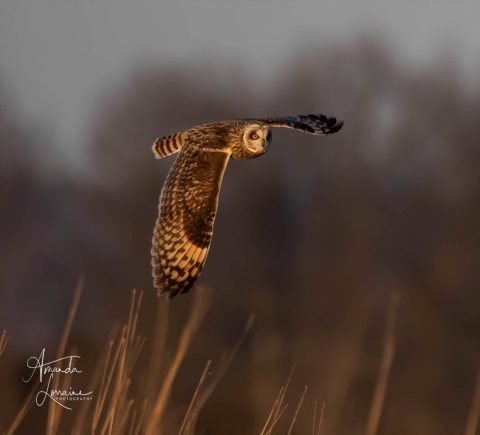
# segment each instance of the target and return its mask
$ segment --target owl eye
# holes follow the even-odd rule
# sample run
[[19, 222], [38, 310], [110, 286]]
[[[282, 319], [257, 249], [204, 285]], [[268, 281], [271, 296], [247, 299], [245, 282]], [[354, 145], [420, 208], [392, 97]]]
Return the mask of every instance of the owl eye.
[[255, 133], [254, 134], [253, 133], [251, 137], [254, 141], [255, 140], [259, 139], [259, 135]]

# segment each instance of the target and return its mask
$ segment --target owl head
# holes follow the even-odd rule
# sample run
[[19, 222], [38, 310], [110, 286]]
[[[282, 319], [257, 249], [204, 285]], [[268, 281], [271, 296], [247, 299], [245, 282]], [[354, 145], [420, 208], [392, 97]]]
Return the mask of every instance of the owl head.
[[259, 156], [265, 153], [268, 149], [270, 145], [272, 137], [271, 127], [260, 122], [256, 122], [254, 123], [243, 123], [237, 130], [234, 146], [232, 146], [232, 157], [238, 159], [251, 159]]

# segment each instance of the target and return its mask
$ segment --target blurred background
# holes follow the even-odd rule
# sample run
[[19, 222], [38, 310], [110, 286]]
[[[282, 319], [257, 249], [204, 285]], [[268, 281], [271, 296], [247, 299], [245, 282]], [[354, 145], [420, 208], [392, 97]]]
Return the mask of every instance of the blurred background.
[[[275, 130], [271, 150], [259, 160], [231, 161], [224, 179], [212, 247], [200, 281], [214, 288], [214, 303], [176, 380], [169, 412], [173, 427], [188, 404], [206, 360], [233, 346], [250, 312], [258, 316], [252, 331], [200, 416], [199, 425], [208, 434], [259, 433], [293, 364], [297, 366], [288, 395], [290, 420], [305, 384], [310, 386], [296, 426], [298, 433], [310, 433], [313, 402], [326, 402], [327, 434], [363, 434], [379, 367], [388, 300], [392, 290], [402, 293], [396, 328], [397, 345], [379, 430], [383, 434], [460, 434], [464, 430], [479, 361], [480, 329], [480, 30], [478, 1], [421, 0], [396, 2], [312, 1], [254, 2], [119, 0], [0, 2], [0, 256], [0, 330], [7, 329], [10, 340], [0, 360], [0, 431], [7, 428], [32, 386], [22, 382], [28, 358], [46, 348], [47, 359], [53, 359], [78, 277], [85, 273], [85, 286], [70, 342], [77, 345], [85, 374], [90, 371], [113, 323], [127, 316], [132, 287], [145, 291], [138, 330], [146, 337], [145, 360], [153, 337], [157, 298], [151, 283], [150, 246], [160, 190], [175, 157], [155, 161], [151, 149], [153, 139], [216, 120], [321, 113], [346, 120], [343, 130], [335, 136], [320, 138], [287, 130]], [[169, 302], [169, 351], [173, 353], [175, 341], [193, 296], [188, 293]], [[36, 434], [46, 420], [47, 409], [34, 406], [17, 433]]]

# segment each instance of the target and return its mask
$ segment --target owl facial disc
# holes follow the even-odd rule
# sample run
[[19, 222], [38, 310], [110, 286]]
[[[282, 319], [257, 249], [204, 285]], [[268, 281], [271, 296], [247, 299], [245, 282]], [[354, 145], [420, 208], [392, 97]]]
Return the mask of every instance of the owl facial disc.
[[246, 148], [253, 153], [258, 155], [262, 154], [268, 150], [271, 140], [271, 130], [269, 126], [263, 125], [254, 124], [249, 126], [244, 133], [243, 140]]

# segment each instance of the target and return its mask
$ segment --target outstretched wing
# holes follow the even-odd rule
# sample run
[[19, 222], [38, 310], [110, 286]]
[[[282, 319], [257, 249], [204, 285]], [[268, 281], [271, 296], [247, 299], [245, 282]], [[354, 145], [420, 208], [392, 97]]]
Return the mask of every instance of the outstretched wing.
[[190, 290], [200, 274], [206, 259], [212, 236], [222, 178], [230, 155], [228, 152], [201, 150], [194, 146], [185, 146], [181, 151], [167, 178], [160, 197], [159, 214], [155, 227], [151, 250], [154, 284], [159, 296], [166, 295], [170, 300], [180, 292], [184, 293]]
[[338, 132], [343, 125], [343, 120], [338, 120], [334, 117], [329, 117], [320, 114], [316, 115], [300, 115], [291, 117], [271, 118], [260, 118], [257, 120], [274, 127], [283, 127], [297, 129], [311, 134], [324, 135], [332, 134]]

